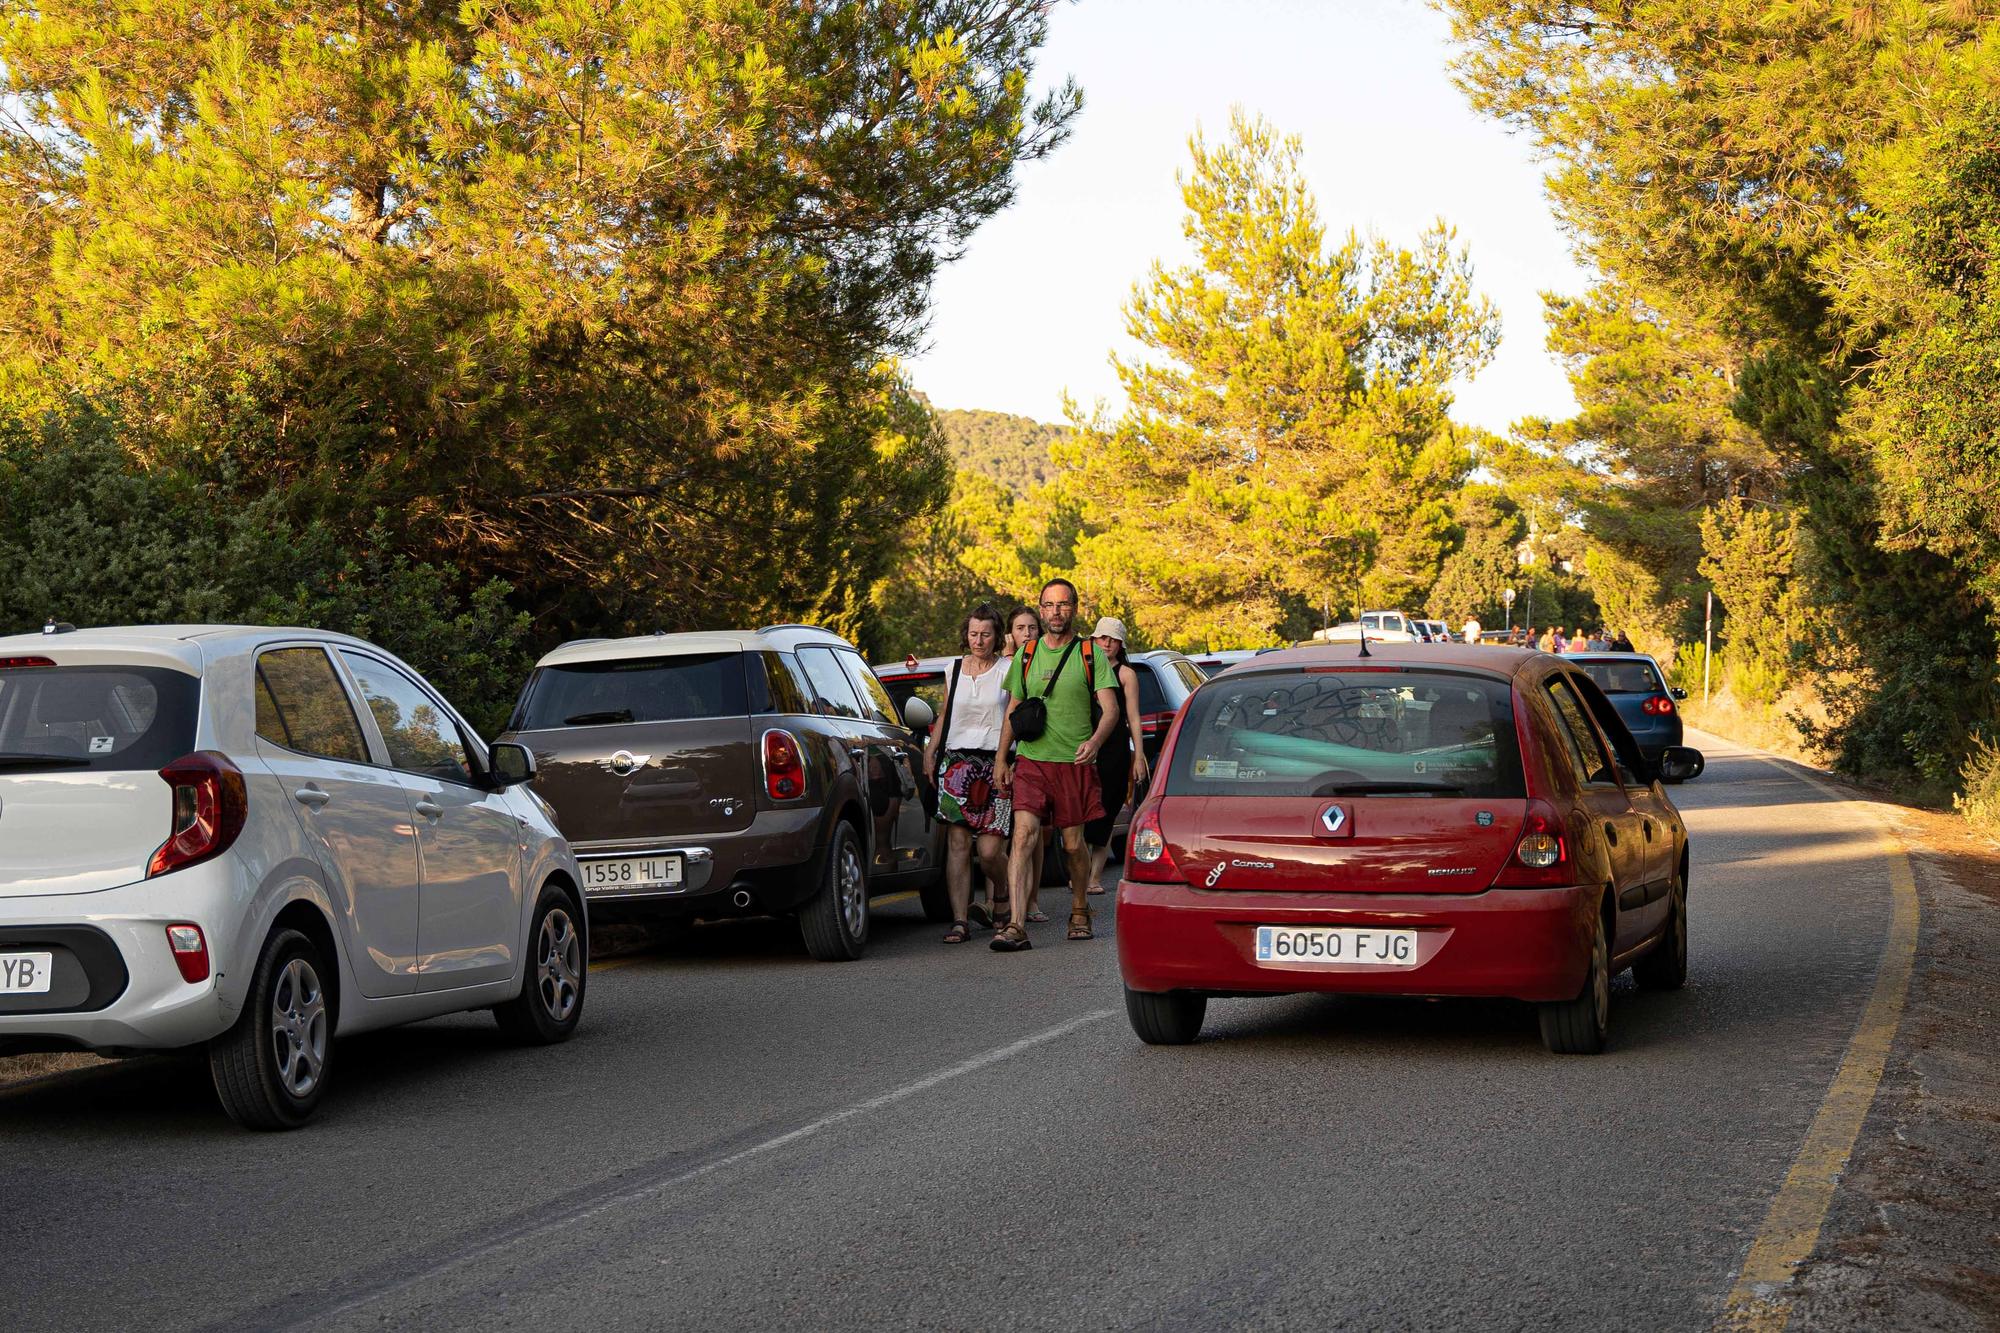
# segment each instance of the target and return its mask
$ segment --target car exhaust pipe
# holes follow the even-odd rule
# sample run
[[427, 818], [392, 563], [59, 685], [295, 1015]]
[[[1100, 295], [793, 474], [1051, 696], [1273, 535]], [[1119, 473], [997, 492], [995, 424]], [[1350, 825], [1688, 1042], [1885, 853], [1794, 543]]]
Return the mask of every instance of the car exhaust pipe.
[[740, 910], [749, 908], [752, 904], [753, 900], [751, 893], [744, 889], [737, 889], [733, 895], [731, 900], [734, 907]]

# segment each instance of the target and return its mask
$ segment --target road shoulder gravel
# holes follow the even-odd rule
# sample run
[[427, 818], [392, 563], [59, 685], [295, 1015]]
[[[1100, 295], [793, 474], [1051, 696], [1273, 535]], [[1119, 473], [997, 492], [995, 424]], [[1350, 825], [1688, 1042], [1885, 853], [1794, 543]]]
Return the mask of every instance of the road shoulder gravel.
[[2000, 1328], [2000, 1064], [1994, 1057], [1996, 1021], [2000, 1019], [2000, 848], [1948, 815], [1884, 805], [1912, 857], [1924, 922], [1907, 1007], [1872, 1107], [1813, 1252], [1794, 1280], [1792, 1328], [1986, 1330]]

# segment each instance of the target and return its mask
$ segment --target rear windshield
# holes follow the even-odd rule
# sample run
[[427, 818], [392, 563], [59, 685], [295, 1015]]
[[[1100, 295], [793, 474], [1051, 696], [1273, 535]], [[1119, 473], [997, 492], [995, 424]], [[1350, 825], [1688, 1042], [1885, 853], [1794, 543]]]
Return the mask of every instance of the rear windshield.
[[194, 677], [168, 668], [132, 666], [65, 666], [0, 669], [0, 774], [39, 771], [155, 771], [194, 750], [200, 682]]
[[538, 668], [525, 690], [512, 726], [520, 730], [545, 730], [571, 726], [664, 722], [748, 715], [743, 653], [734, 652], [568, 664]]
[[932, 674], [893, 674], [881, 677], [881, 682], [895, 705], [897, 717], [902, 717], [904, 709], [912, 697], [924, 698], [936, 715], [942, 715], [949, 673]]
[[1655, 667], [1650, 661], [1630, 660], [1586, 660], [1577, 663], [1606, 694], [1664, 694], [1666, 690]]
[[1170, 794], [1268, 797], [1396, 794], [1507, 798], [1525, 795], [1508, 683], [1480, 675], [1432, 670], [1270, 672], [1213, 681], [1195, 696], [1177, 742], [1167, 789]]

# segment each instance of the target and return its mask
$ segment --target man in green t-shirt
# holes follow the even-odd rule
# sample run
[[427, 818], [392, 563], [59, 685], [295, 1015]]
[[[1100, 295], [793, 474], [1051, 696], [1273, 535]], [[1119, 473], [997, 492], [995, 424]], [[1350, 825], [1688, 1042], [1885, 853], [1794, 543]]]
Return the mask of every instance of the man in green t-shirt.
[[[1073, 899], [1068, 938], [1092, 939], [1091, 916], [1086, 902], [1091, 869], [1082, 826], [1105, 813], [1094, 761], [1119, 721], [1113, 667], [1088, 640], [1079, 641], [1073, 630], [1078, 608], [1077, 590], [1067, 580], [1055, 579], [1042, 588], [1040, 603], [1043, 637], [1015, 654], [1002, 687], [1010, 698], [995, 763], [995, 782], [1004, 791], [1012, 784], [1012, 836], [1009, 871], [1011, 923], [992, 940], [992, 948], [1006, 952], [1030, 948], [1025, 919], [1031, 890], [1040, 876], [1042, 827], [1059, 828], [1070, 873]], [[1013, 716], [1029, 697], [1045, 701], [1047, 723], [1039, 737], [1020, 742], [1017, 760], [1013, 754]], [[1091, 719], [1093, 700], [1101, 711], [1094, 727]]]

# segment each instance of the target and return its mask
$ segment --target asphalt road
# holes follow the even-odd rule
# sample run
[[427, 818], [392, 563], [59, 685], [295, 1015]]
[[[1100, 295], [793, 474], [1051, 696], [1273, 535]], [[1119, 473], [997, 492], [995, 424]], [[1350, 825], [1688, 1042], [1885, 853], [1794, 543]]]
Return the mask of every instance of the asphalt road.
[[553, 1051], [510, 1050], [485, 1018], [448, 1019], [344, 1043], [321, 1119], [296, 1135], [249, 1136], [221, 1118], [199, 1063], [134, 1060], [0, 1089], [0, 1327], [661, 1328], [1700, 1328], [1711, 1324], [1834, 1072], [1872, 984], [1889, 916], [1889, 878], [1869, 819], [1762, 762], [1718, 746], [1701, 781], [1675, 790], [1692, 830], [1691, 983], [1677, 995], [1614, 991], [1613, 1050], [1597, 1058], [1547, 1056], [1527, 1005], [1306, 998], [1214, 1002], [1200, 1045], [1145, 1049], [1125, 1026], [1109, 923], [1092, 944], [1065, 943], [1059, 915], [1021, 956], [942, 944], [911, 902], [879, 908], [870, 956], [858, 965], [817, 964], [775, 923], [705, 928], [593, 975], [578, 1039]]

